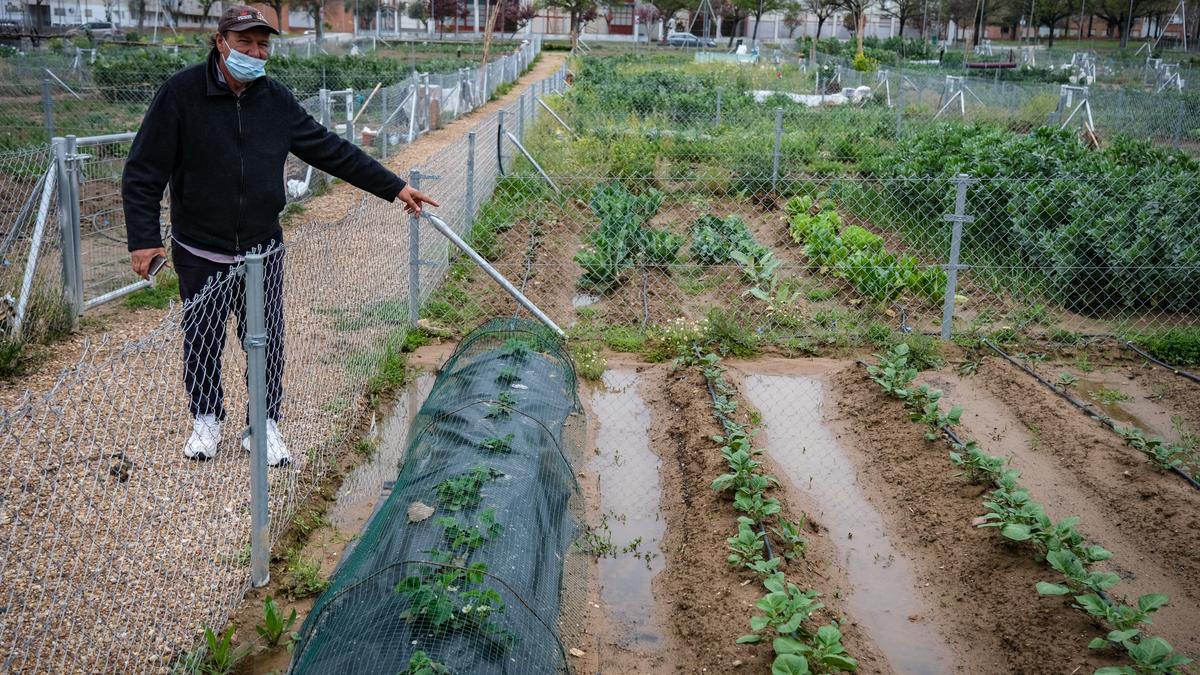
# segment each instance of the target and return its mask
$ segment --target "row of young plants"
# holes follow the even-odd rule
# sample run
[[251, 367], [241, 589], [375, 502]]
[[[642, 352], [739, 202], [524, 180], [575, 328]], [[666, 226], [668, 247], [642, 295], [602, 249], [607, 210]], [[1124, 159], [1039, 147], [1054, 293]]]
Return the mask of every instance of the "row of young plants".
[[795, 584], [788, 582], [780, 567], [784, 560], [793, 560], [805, 554], [807, 543], [801, 533], [802, 524], [784, 518], [779, 500], [768, 493], [779, 481], [772, 475], [765, 472], [758, 458], [764, 451], [754, 447], [751, 431], [736, 419], [738, 410], [736, 393], [724, 377], [725, 370], [717, 354], [710, 353], [701, 357], [688, 359], [700, 368], [710, 388], [715, 415], [722, 425], [725, 434], [713, 437], [728, 465], [729, 472], [716, 478], [710, 487], [720, 493], [733, 493], [733, 507], [739, 512], [737, 534], [727, 539], [730, 552], [727, 560], [731, 566], [753, 572], [760, 580], [766, 592], [755, 604], [757, 612], [750, 620], [751, 632], [737, 639], [738, 644], [756, 644], [770, 640], [774, 651], [772, 675], [788, 675], [806, 673], [854, 672], [858, 662], [845, 651], [838, 620], [818, 626], [817, 613], [824, 608], [817, 590], [802, 590]]
[[633, 194], [618, 180], [598, 184], [593, 190], [589, 205], [599, 221], [599, 226], [585, 237], [584, 247], [575, 255], [575, 260], [584, 270], [579, 280], [580, 287], [586, 290], [606, 292], [617, 286], [624, 271], [640, 266], [666, 266], [674, 263], [684, 242], [683, 238], [666, 230], [651, 228], [647, 223], [657, 212], [665, 195], [652, 188], [640, 194]]
[[804, 247], [805, 255], [822, 271], [846, 280], [861, 294], [880, 303], [894, 301], [906, 292], [932, 305], [940, 302], [946, 291], [947, 273], [939, 267], [923, 265], [913, 256], [888, 252], [883, 238], [857, 225], [845, 226], [831, 199], [818, 203], [810, 195], [791, 199], [785, 207], [789, 216], [789, 231], [793, 240]]
[[961, 405], [944, 412], [940, 403], [942, 392], [924, 385], [914, 385], [918, 370], [910, 365], [908, 345], [901, 343], [884, 355], [876, 355], [876, 363], [867, 366], [868, 375], [889, 396], [902, 402], [911, 421], [925, 426], [925, 439], [933, 441], [944, 436], [952, 446], [949, 459], [969, 480], [994, 486], [982, 502], [988, 513], [974, 521], [978, 527], [996, 528], [1005, 539], [1027, 544], [1033, 553], [1061, 576], [1060, 580], [1037, 582], [1037, 593], [1052, 596], [1072, 596], [1072, 606], [1106, 627], [1107, 633], [1090, 641], [1089, 648], [1123, 650], [1130, 664], [1097, 669], [1097, 675], [1171, 674], [1192, 660], [1175, 652], [1169, 641], [1145, 633], [1154, 613], [1169, 602], [1166, 594], [1145, 594], [1131, 601], [1110, 592], [1121, 580], [1116, 573], [1093, 569], [1095, 564], [1112, 558], [1112, 552], [1088, 542], [1076, 527], [1081, 519], [1070, 516], [1055, 522], [1019, 483], [1019, 471], [1007, 467], [1008, 459], [986, 454], [974, 440], [960, 438], [956, 431], [963, 412]]
[[[394, 590], [409, 601], [402, 617], [414, 625], [424, 636], [436, 639], [452, 633], [472, 633], [502, 653], [516, 642], [517, 636], [497, 620], [507, 609], [499, 592], [486, 582], [489, 570], [486, 563], [472, 558], [480, 549], [502, 535], [505, 526], [497, 520], [495, 508], [484, 507], [484, 487], [505, 475], [500, 471], [482, 462], [469, 470], [447, 478], [435, 486], [437, 509], [446, 513], [434, 519], [433, 524], [441, 529], [440, 545], [425, 551], [431, 564], [402, 580]], [[511, 337], [500, 348], [500, 357], [509, 363], [495, 376], [498, 389], [480, 423], [500, 422], [509, 418], [517, 408], [518, 402], [511, 392], [512, 385], [520, 381], [521, 366], [529, 359], [533, 349], [527, 341]], [[476, 448], [484, 457], [512, 453], [515, 435], [511, 433], [487, 437]], [[415, 674], [450, 672], [422, 650], [415, 650], [404, 673]]]

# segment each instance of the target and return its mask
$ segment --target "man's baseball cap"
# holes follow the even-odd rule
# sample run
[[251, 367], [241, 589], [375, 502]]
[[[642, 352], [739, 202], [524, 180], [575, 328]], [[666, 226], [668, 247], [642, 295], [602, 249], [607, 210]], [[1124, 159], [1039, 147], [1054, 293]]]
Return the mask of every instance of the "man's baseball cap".
[[234, 31], [238, 32], [253, 28], [264, 28], [277, 36], [280, 32], [267, 21], [261, 11], [247, 5], [232, 5], [223, 12], [218, 22], [218, 32]]

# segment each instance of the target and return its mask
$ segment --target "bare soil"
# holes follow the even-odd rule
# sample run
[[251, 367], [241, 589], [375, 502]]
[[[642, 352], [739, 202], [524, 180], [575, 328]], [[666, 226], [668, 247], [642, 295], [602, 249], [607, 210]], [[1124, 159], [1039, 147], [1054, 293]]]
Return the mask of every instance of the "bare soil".
[[1004, 540], [991, 530], [972, 527], [971, 518], [982, 513], [981, 501], [987, 486], [970, 484], [955, 475], [943, 441], [924, 441], [921, 428], [910, 422], [900, 403], [887, 399], [859, 366], [849, 366], [834, 378], [838, 418], [845, 434], [863, 458], [860, 476], [869, 491], [881, 501], [890, 532], [918, 554], [916, 567], [921, 588], [931, 606], [941, 613], [949, 641], [965, 659], [955, 668], [960, 672], [1021, 673], [1059, 673], [1108, 665], [1103, 655], [1087, 649], [1087, 643], [1098, 631], [1084, 615], [1058, 600], [1037, 597], [1035, 583], [1050, 578], [1048, 569], [1038, 562], [1032, 552]]

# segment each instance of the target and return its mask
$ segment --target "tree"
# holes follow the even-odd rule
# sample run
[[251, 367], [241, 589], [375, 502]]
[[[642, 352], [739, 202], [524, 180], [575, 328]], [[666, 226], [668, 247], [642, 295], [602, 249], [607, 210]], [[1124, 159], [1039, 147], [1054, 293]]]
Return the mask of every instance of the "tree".
[[315, 39], [318, 44], [323, 44], [324, 34], [323, 17], [326, 0], [294, 0], [289, 5], [302, 10], [313, 20], [315, 33]]
[[691, 0], [654, 0], [652, 5], [660, 14], [660, 18], [664, 19], [666, 24], [664, 34], [659, 38], [665, 42], [666, 34], [674, 28], [674, 16], [681, 10], [693, 7], [697, 4]]
[[783, 23], [788, 30], [788, 38], [792, 39], [797, 28], [804, 24], [805, 21], [803, 3], [798, 0], [785, 0], [783, 7]]
[[863, 53], [863, 43], [866, 26], [866, 13], [871, 6], [874, 0], [839, 0], [840, 7], [850, 13], [855, 25], [856, 49], [856, 55]]
[[725, 0], [717, 11], [721, 18], [723, 26], [730, 25], [728, 46], [732, 47], [740, 25], [750, 14], [752, 8], [756, 7], [758, 0]]
[[596, 0], [543, 0], [543, 6], [560, 10], [568, 14], [572, 46], [574, 46], [582, 29], [589, 23], [595, 20], [599, 14]]
[[[1147, 15], [1152, 7], [1157, 4], [1157, 0], [1108, 0], [1098, 0], [1094, 8], [1094, 13], [1107, 21], [1109, 25], [1114, 27], [1120, 39], [1120, 47], [1126, 47], [1128, 42], [1127, 25], [1131, 26], [1133, 21]], [[1129, 12], [1132, 7], [1132, 14]]]
[[881, 10], [884, 15], [894, 18], [898, 21], [900, 28], [900, 35], [903, 36], [904, 29], [918, 17], [920, 16], [923, 6], [924, 0], [888, 0], [881, 5]]
[[1073, 15], [1075, 8], [1075, 3], [1071, 0], [1040, 0], [1035, 7], [1034, 26], [1046, 26], [1050, 29], [1049, 34], [1048, 47], [1053, 47], [1055, 28], [1060, 21]]
[[345, 11], [354, 13], [357, 24], [359, 29], [369, 29], [373, 27], [376, 10], [379, 8], [379, 0], [343, 0], [343, 7]]
[[423, 30], [428, 24], [429, 16], [426, 3], [421, 0], [413, 0], [408, 3], [406, 7], [406, 16], [421, 23]]
[[209, 17], [210, 12], [214, 4], [216, 4], [217, 0], [199, 0], [200, 10], [200, 26], [202, 31]]
[[147, 0], [128, 0], [128, 8], [131, 14], [137, 18], [137, 31], [142, 32], [144, 28]]
[[784, 4], [784, 0], [758, 0], [752, 10], [755, 18], [755, 23], [751, 41], [753, 43], [757, 42], [757, 35], [763, 14], [767, 12], [773, 12], [782, 8]]
[[819, 41], [823, 26], [826, 21], [831, 18], [840, 7], [840, 0], [802, 0], [803, 6], [806, 10], [814, 15], [817, 20], [817, 28], [814, 42]]
[[977, 4], [976, 0], [945, 0], [940, 10], [949, 21], [953, 21], [955, 25], [955, 35], [946, 35], [947, 40], [957, 40], [959, 32], [963, 30], [973, 19]]

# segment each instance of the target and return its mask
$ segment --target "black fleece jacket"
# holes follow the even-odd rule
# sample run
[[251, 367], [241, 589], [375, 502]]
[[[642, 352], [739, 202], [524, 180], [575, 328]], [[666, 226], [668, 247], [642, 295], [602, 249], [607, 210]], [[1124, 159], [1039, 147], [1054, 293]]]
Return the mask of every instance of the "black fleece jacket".
[[266, 77], [253, 81], [239, 97], [215, 77], [217, 52], [213, 50], [206, 62], [183, 69], [163, 84], [149, 107], [126, 162], [121, 186], [129, 250], [161, 247], [160, 206], [166, 184], [170, 183], [172, 236], [186, 244], [221, 253], [240, 254], [271, 240], [281, 241], [282, 233], [278, 217], [285, 205], [283, 166], [289, 152], [311, 165], [390, 202], [394, 200], [406, 183], [357, 147], [329, 131], [304, 110], [286, 87]]

